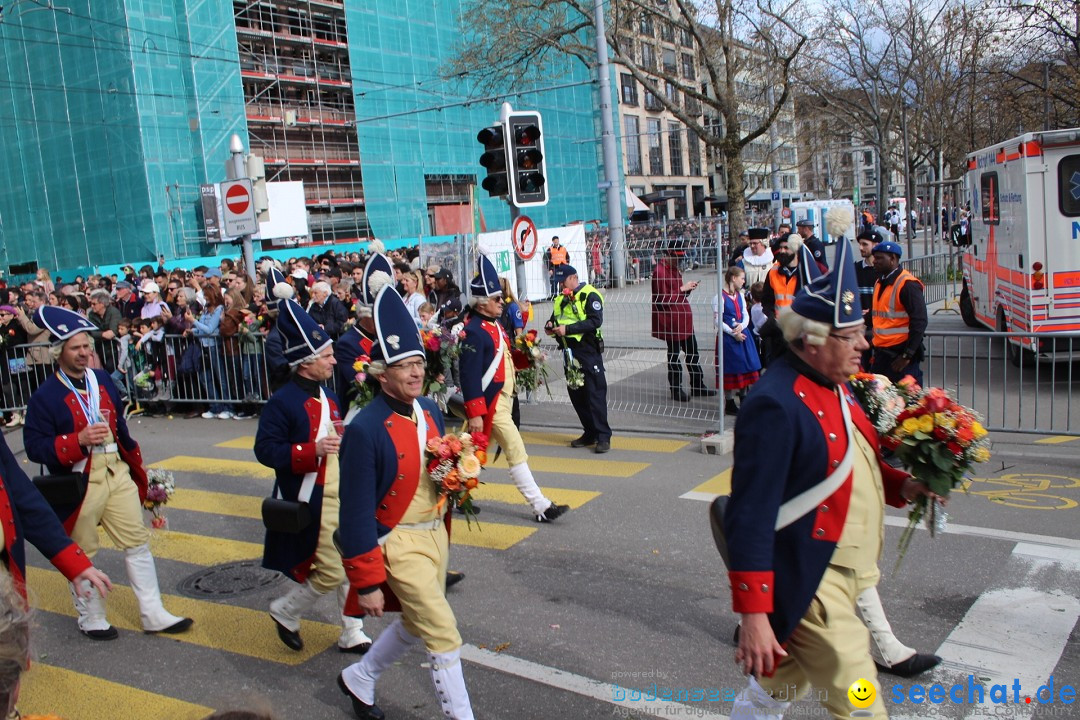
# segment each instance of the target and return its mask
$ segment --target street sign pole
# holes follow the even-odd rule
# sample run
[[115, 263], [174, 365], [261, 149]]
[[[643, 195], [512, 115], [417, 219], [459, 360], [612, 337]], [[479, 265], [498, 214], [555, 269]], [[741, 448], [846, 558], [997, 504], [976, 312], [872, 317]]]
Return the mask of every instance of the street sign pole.
[[[227, 178], [231, 180], [246, 177], [246, 166], [242, 141], [237, 134], [233, 134], [230, 140], [230, 150], [231, 156], [230, 161], [226, 164]], [[256, 283], [256, 277], [251, 234], [244, 234], [239, 237], [242, 250], [242, 264], [252, 286]]]

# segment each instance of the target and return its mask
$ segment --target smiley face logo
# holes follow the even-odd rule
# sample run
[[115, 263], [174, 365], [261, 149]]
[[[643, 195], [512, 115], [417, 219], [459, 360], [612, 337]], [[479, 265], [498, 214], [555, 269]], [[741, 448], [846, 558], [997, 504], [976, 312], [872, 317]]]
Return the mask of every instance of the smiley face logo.
[[849, 699], [852, 705], [857, 708], [867, 708], [874, 703], [876, 692], [874, 685], [865, 679], [861, 678], [849, 687], [848, 694]]

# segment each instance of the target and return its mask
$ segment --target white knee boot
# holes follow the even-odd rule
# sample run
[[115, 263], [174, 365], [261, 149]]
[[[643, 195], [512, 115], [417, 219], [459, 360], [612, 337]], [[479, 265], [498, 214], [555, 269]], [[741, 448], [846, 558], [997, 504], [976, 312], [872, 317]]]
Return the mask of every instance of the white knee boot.
[[775, 700], [760, 686], [754, 677], [748, 677], [749, 686], [739, 693], [733, 702], [729, 720], [783, 720], [784, 712], [790, 703]]
[[914, 655], [916, 650], [905, 645], [896, 637], [886, 616], [876, 586], [865, 589], [857, 598], [856, 603], [857, 610], [864, 624], [870, 632], [870, 650], [874, 661], [885, 667], [890, 667]]
[[287, 594], [270, 602], [270, 615], [276, 623], [279, 637], [285, 645], [291, 649], [298, 651], [303, 650], [303, 643], [299, 633], [302, 618], [323, 595], [311, 586], [308, 581], [294, 586]]
[[341, 615], [342, 631], [338, 640], [338, 646], [341, 651], [363, 653], [372, 646], [372, 640], [363, 630], [363, 620], [345, 615], [344, 611], [349, 589], [349, 583], [347, 581], [337, 588], [337, 597]]
[[375, 684], [382, 672], [396, 661], [419, 639], [406, 631], [399, 618], [380, 633], [362, 660], [344, 669], [341, 676], [349, 691], [367, 705], [373, 705]]
[[144, 631], [150, 633], [164, 632], [169, 633], [177, 633], [188, 629], [193, 621], [189, 618], [182, 618], [171, 614], [163, 607], [155, 564], [148, 545], [144, 544], [139, 546], [125, 550], [125, 562], [130, 583], [139, 605], [142, 624]]
[[118, 637], [118, 632], [107, 622], [105, 607], [105, 601], [88, 580], [83, 580], [77, 588], [73, 583], [70, 587], [78, 617], [78, 627], [83, 634], [93, 639], [110, 640]]
[[543, 514], [553, 503], [545, 497], [536, 482], [527, 462], [512, 466], [509, 470], [511, 478], [522, 495], [531, 506], [536, 514]]
[[444, 717], [454, 720], [474, 720], [469, 696], [466, 688], [460, 661], [460, 648], [451, 652], [439, 654], [429, 653], [431, 674]]

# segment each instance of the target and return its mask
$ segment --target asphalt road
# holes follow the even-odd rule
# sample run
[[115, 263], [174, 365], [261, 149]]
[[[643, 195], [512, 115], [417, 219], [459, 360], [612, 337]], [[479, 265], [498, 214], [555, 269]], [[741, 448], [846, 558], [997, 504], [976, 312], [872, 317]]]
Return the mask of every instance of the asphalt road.
[[[553, 498], [575, 506], [554, 525], [535, 525], [510, 483], [504, 465], [485, 471], [490, 500], [481, 493], [480, 527], [456, 523], [452, 565], [468, 577], [449, 593], [465, 643], [465, 676], [480, 720], [629, 717], [725, 717], [731, 706], [722, 699], [745, 685], [733, 662], [732, 633], [736, 625], [724, 571], [709, 532], [705, 501], [725, 490], [730, 457], [701, 454], [694, 436], [618, 434], [614, 451], [602, 457], [564, 445], [575, 429], [568, 405], [525, 406], [525, 425], [543, 416], [545, 427], [531, 427], [526, 439], [538, 480]], [[23, 689], [22, 713], [51, 711], [77, 720], [123, 717], [196, 719], [223, 707], [269, 707], [280, 717], [344, 718], [352, 715], [334, 680], [351, 658], [336, 652], [336, 610], [328, 597], [302, 631], [309, 648], [300, 656], [280, 646], [265, 607], [286, 586], [273, 583], [244, 596], [191, 599], [179, 590], [184, 579], [230, 561], [257, 558], [263, 536], [256, 506], [272, 483], [256, 465], [249, 447], [256, 421], [149, 419], [132, 422], [147, 462], [174, 470], [178, 490], [168, 510], [169, 530], [155, 532], [153, 545], [168, 606], [196, 617], [196, 633], [177, 639], [140, 634], [137, 613], [121, 588], [110, 603], [110, 619], [122, 629], [119, 641], [99, 644], [79, 636], [63, 580], [32, 550], [29, 589], [38, 612], [34, 636], [37, 659]], [[920, 531], [898, 573], [893, 571], [903, 516], [890, 509], [883, 559], [882, 597], [895, 631], [909, 645], [947, 658], [922, 682], [962, 683], [970, 673], [987, 683], [1020, 679], [1030, 694], [1052, 674], [1057, 684], [1080, 685], [1080, 522], [1080, 439], [996, 436], [994, 459], [980, 468], [969, 495], [957, 494], [949, 506], [950, 530], [935, 539]], [[418, 720], [439, 716], [423, 653], [414, 650], [382, 677], [377, 698], [390, 718]], [[1007, 706], [888, 705], [892, 716], [960, 718], [993, 711], [1040, 717], [1072, 716], [1072, 706], [1025, 704]], [[119, 585], [127, 584], [120, 553], [104, 548], [97, 561]], [[684, 694], [677, 704], [649, 698], [654, 687]], [[815, 703], [801, 702], [790, 713], [823, 717]], [[912, 683], [882, 676], [886, 693], [899, 682], [906, 692]], [[370, 634], [377, 634], [387, 621], [371, 620]], [[6, 439], [18, 451], [22, 440], [16, 432]]]

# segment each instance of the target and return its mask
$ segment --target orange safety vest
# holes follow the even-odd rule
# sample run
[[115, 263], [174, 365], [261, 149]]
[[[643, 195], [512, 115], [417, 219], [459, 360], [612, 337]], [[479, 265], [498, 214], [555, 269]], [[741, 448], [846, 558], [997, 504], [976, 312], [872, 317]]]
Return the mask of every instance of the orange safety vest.
[[561, 246], [557, 248], [553, 247], [549, 248], [550, 257], [550, 261], [553, 266], [567, 264], [568, 260], [568, 253], [565, 246]]
[[904, 343], [908, 340], [910, 320], [907, 311], [897, 300], [903, 286], [909, 282], [922, 283], [907, 270], [903, 268], [893, 283], [879, 292], [876, 285], [872, 307], [873, 343], [874, 347], [893, 347]]
[[777, 309], [790, 306], [794, 299], [798, 287], [798, 271], [790, 277], [785, 277], [779, 270], [779, 265], [775, 265], [769, 272], [767, 276], [768, 281], [774, 292], [775, 298], [775, 306]]

